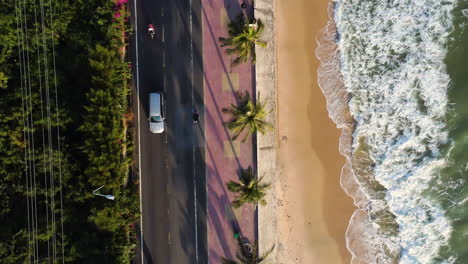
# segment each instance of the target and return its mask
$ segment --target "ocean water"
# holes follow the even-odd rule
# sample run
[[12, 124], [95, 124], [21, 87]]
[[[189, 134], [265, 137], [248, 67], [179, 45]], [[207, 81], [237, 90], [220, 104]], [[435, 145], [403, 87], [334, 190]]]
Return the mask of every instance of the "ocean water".
[[330, 116], [341, 130], [340, 151], [348, 159], [342, 174], [342, 185], [346, 192], [354, 198], [358, 209], [352, 217], [347, 233], [347, 245], [353, 256], [353, 263], [381, 263], [428, 264], [432, 263], [457, 264], [468, 263], [468, 146], [468, 31], [468, 0], [338, 0], [330, 4], [330, 22], [318, 37], [317, 57], [323, 62], [319, 69], [319, 83], [327, 99]]

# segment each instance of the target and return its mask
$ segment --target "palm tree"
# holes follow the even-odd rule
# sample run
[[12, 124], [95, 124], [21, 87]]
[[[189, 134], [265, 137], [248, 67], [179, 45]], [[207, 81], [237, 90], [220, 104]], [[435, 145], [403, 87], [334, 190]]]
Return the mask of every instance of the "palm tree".
[[232, 114], [233, 117], [230, 121], [226, 122], [228, 129], [234, 132], [233, 140], [237, 139], [242, 132], [247, 128], [248, 132], [243, 139], [242, 142], [246, 142], [245, 141], [249, 135], [257, 131], [263, 134], [265, 134], [268, 129], [273, 129], [273, 126], [265, 121], [264, 119], [268, 113], [265, 109], [265, 103], [256, 102], [256, 103], [251, 100], [248, 92], [246, 92], [244, 97], [241, 95], [237, 106], [232, 104], [231, 103], [231, 107], [222, 109], [223, 112]]
[[220, 36], [219, 40], [221, 43], [221, 47], [230, 46], [226, 51], [228, 55], [235, 54], [239, 57], [236, 57], [232, 63], [233, 65], [237, 65], [244, 62], [247, 62], [251, 57], [254, 64], [256, 60], [255, 49], [255, 45], [258, 45], [262, 47], [266, 47], [267, 43], [259, 40], [262, 33], [264, 29], [264, 25], [261, 20], [257, 20], [255, 24], [250, 24], [250, 21], [247, 19], [244, 20], [241, 14], [236, 21], [232, 21], [228, 26], [228, 31], [229, 37], [225, 38]]
[[252, 245], [248, 244], [244, 244], [240, 238], [238, 238], [239, 250], [236, 254], [236, 256], [237, 260], [225, 259], [227, 258], [222, 257], [222, 264], [257, 264], [264, 263], [265, 260], [268, 256], [273, 250], [275, 246], [274, 244], [266, 253], [261, 256], [258, 255], [258, 243], [256, 242]]
[[256, 205], [258, 202], [262, 205], [266, 205], [266, 201], [263, 197], [266, 195], [266, 191], [270, 186], [270, 184], [265, 184], [261, 183], [263, 177], [259, 178], [256, 177], [251, 166], [246, 169], [240, 171], [240, 182], [231, 181], [227, 183], [227, 187], [229, 191], [233, 192], [238, 194], [232, 202], [233, 207], [236, 208], [242, 207], [241, 206], [246, 203], [250, 203]]

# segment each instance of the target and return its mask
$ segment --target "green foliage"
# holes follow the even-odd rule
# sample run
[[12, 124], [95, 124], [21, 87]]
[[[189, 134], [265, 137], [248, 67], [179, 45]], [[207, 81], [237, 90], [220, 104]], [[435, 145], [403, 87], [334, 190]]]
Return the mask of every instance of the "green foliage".
[[[16, 48], [17, 43], [16, 30], [16, 20], [14, 14], [14, 9], [10, 6], [6, 5], [2, 2], [2, 8], [4, 11], [0, 17], [0, 71], [4, 71], [9, 68], [11, 64], [5, 63], [9, 59], [13, 52], [13, 49]], [[8, 69], [4, 74], [9, 74]]]
[[241, 63], [246, 63], [250, 58], [254, 64], [256, 60], [255, 48], [256, 44], [262, 47], [266, 47], [267, 43], [259, 40], [264, 29], [264, 25], [261, 20], [257, 20], [257, 21], [253, 26], [247, 18], [245, 22], [243, 19], [243, 16], [239, 16], [236, 20], [231, 22], [228, 26], [228, 31], [229, 37], [226, 38], [222, 37], [219, 38], [222, 47], [228, 47], [225, 52], [230, 55], [233, 54], [237, 55], [237, 56], [232, 63], [233, 65], [237, 65]]
[[[107, 230], [105, 231], [116, 232], [125, 229], [137, 220], [138, 216], [139, 207], [138, 200], [134, 192], [124, 188], [123, 193], [117, 194], [118, 199], [111, 203], [116, 203], [111, 207], [106, 207], [102, 209], [95, 208], [91, 211], [90, 220], [92, 222], [101, 230]], [[103, 199], [100, 197], [96, 197], [96, 199]]]
[[5, 89], [3, 88], [7, 88], [8, 77], [6, 76], [4, 72], [0, 72], [0, 88]]
[[229, 191], [239, 194], [232, 200], [232, 205], [236, 208], [240, 207], [246, 203], [250, 203], [256, 205], [259, 203], [262, 205], [266, 205], [266, 201], [263, 197], [266, 195], [266, 191], [270, 186], [270, 184], [261, 184], [263, 177], [257, 178], [253, 171], [252, 167], [249, 166], [247, 169], [241, 169], [239, 182], [231, 181], [227, 183], [227, 187]]
[[222, 257], [220, 262], [223, 264], [258, 264], [265, 263], [265, 261], [274, 249], [275, 245], [274, 245], [262, 255], [258, 255], [258, 244], [256, 241], [253, 245], [244, 243], [242, 239], [238, 238], [238, 245], [239, 249], [236, 255], [237, 260], [233, 260]]
[[26, 230], [22, 229], [19, 232], [13, 235], [11, 241], [4, 241], [0, 242], [0, 258], [3, 264], [14, 264], [23, 263], [25, 259], [29, 256], [27, 249], [28, 241], [28, 235]]
[[244, 130], [248, 130], [246, 134], [242, 141], [244, 143], [248, 136], [258, 131], [264, 135], [268, 129], [273, 129], [273, 126], [265, 121], [264, 119], [268, 113], [265, 109], [265, 103], [255, 102], [252, 101], [248, 92], [246, 92], [244, 96], [239, 95], [240, 99], [237, 105], [231, 105], [231, 107], [222, 109], [223, 112], [231, 114], [233, 118], [230, 121], [226, 122], [228, 129], [234, 132], [233, 140], [237, 139]]
[[[122, 152], [123, 147], [130, 151], [128, 136], [124, 135], [122, 116], [127, 110], [129, 67], [118, 52], [123, 45], [121, 28], [124, 20], [114, 21], [112, 8], [113, 0], [67, 0], [43, 2], [46, 17], [43, 36], [41, 23], [36, 23], [35, 18], [40, 19], [40, 1], [26, 0], [21, 1], [3, 1], [0, 11], [0, 122], [0, 220], [0, 260], [5, 264], [30, 263], [31, 256], [32, 234], [28, 230], [27, 214], [32, 214], [32, 202], [37, 210], [37, 228], [34, 235], [39, 255], [36, 263], [49, 263], [48, 254], [52, 240], [56, 240], [57, 262], [62, 263], [61, 255], [62, 241], [65, 249], [63, 263], [129, 263], [135, 253], [134, 224], [138, 217], [138, 199], [135, 186], [131, 182], [123, 186], [124, 178], [128, 179], [129, 152], [124, 159]], [[116, 197], [115, 201], [104, 201], [92, 195], [91, 191], [97, 184], [105, 184], [108, 191]], [[23, 53], [28, 56], [28, 68], [20, 64], [19, 58]], [[25, 8], [20, 19], [14, 6], [19, 2]], [[55, 49], [56, 73], [53, 68], [52, 41]], [[21, 22], [26, 26], [17, 31], [17, 23]], [[18, 46], [17, 33], [22, 37], [23, 42]], [[27, 181], [34, 181], [34, 188], [27, 186]], [[62, 219], [64, 226], [63, 238], [60, 231]], [[63, 193], [63, 213], [59, 203]], [[51, 100], [49, 107], [45, 102], [46, 95]], [[45, 108], [50, 107], [50, 119]], [[55, 91], [55, 76], [57, 81], [57, 95]], [[55, 95], [60, 104], [55, 106]], [[56, 222], [50, 220], [54, 213]], [[53, 19], [47, 16], [53, 12]], [[46, 84], [45, 73], [49, 76]]]
[[0, 19], [0, 89], [4, 89], [7, 88], [7, 84], [9, 77], [11, 74], [11, 69], [12, 65], [6, 60], [10, 59], [15, 49], [17, 44], [16, 27], [15, 20], [14, 11], [13, 7], [5, 3], [2, 3], [2, 8], [5, 12], [1, 12]]
[[90, 91], [87, 95], [88, 101], [83, 118], [83, 122], [79, 130], [83, 132], [84, 144], [81, 148], [88, 160], [88, 165], [85, 173], [88, 177], [91, 184], [95, 186], [105, 185], [112, 189], [117, 188], [121, 182], [119, 179], [128, 175], [120, 175], [126, 165], [122, 152], [122, 148], [125, 138], [123, 132], [122, 117], [125, 110], [120, 103], [122, 98], [123, 89], [119, 69], [122, 65], [117, 56], [115, 51], [107, 49], [99, 45], [90, 52], [91, 83], [92, 87]]

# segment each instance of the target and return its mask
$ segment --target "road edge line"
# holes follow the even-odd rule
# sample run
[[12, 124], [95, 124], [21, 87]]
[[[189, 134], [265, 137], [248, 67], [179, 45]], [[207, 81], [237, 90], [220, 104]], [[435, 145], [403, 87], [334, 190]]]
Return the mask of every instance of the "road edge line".
[[140, 243], [141, 251], [140, 249], [141, 259], [141, 264], [144, 264], [144, 250], [143, 229], [143, 224], [142, 201], [142, 180], [141, 173], [142, 175], [141, 158], [141, 134], [140, 129], [141, 131], [140, 122], [140, 102], [139, 98], [140, 94], [139, 87], [139, 65], [138, 36], [137, 3], [137, 0], [133, 0], [134, 5], [135, 23], [135, 46], [136, 68], [136, 77], [137, 99], [137, 113], [138, 145], [138, 151], [139, 181], [139, 185], [140, 219]]
[[[197, 187], [196, 174], [195, 151], [195, 143], [192, 150], [193, 158], [193, 165], [194, 187], [194, 207], [195, 239], [195, 251], [196, 263], [199, 263], [198, 240], [198, 228], [197, 205]], [[192, 101], [193, 109], [196, 110], [195, 106], [196, 104], [194, 100], [194, 73], [193, 50], [193, 19], [192, 21], [193, 5], [192, 0], [189, 0], [189, 12], [190, 34], [190, 44], [191, 66], [191, 79]], [[195, 142], [195, 126], [193, 126], [192, 133]]]

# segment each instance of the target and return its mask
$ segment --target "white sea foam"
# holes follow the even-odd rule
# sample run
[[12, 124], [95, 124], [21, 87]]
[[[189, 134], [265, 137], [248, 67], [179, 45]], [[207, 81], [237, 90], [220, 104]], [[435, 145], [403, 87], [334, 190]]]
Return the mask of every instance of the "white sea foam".
[[[337, 34], [335, 24], [333, 19], [334, 9], [334, 2], [330, 2], [328, 10], [329, 16], [329, 21], [317, 36], [317, 45], [316, 54], [321, 63], [318, 72], [318, 81], [327, 101], [327, 109], [330, 117], [342, 131], [339, 143], [339, 150], [342, 155], [346, 157], [346, 162], [342, 169], [340, 181], [341, 185], [347, 194], [353, 197], [355, 205], [359, 208], [366, 208], [368, 204], [368, 197], [359, 184], [352, 170], [351, 157], [352, 135], [354, 128], [354, 120], [350, 114], [348, 105], [349, 95], [343, 83], [339, 65], [339, 53], [336, 41]], [[352, 264], [361, 264], [378, 263], [383, 264], [392, 262], [384, 262], [386, 249], [395, 247], [395, 243], [390, 239], [380, 239], [378, 230], [369, 219], [368, 211], [359, 209], [352, 215], [346, 234], [346, 241], [347, 247], [352, 255]]]
[[447, 91], [450, 81], [443, 61], [447, 52], [447, 43], [449, 34], [452, 29], [452, 17], [450, 13], [454, 6], [454, 0], [392, 0], [338, 0], [335, 19], [339, 35], [340, 67], [344, 84], [351, 96], [349, 107], [356, 122], [353, 138], [353, 149], [357, 148], [359, 138], [364, 138], [369, 148], [369, 155], [374, 163], [373, 172], [375, 177], [387, 190], [385, 199], [390, 210], [396, 217], [399, 228], [398, 240], [401, 251], [400, 263], [430, 263], [437, 253], [439, 248], [447, 243], [451, 232], [450, 223], [438, 205], [423, 195], [429, 184], [440, 168], [446, 164], [439, 152], [440, 146], [449, 142], [444, 120], [447, 110]]
[[462, 14], [466, 17], [468, 17], [468, 9], [464, 9], [463, 11], [462, 9]]

